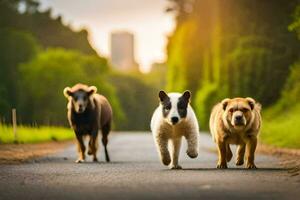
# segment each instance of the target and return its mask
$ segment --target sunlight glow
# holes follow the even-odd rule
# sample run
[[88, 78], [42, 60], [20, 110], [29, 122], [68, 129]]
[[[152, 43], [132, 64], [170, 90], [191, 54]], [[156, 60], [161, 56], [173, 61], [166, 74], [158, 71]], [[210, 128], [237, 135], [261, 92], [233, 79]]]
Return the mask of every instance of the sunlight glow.
[[163, 62], [166, 58], [166, 47], [168, 34], [174, 29], [175, 23], [172, 15], [164, 12], [164, 11], [167, 6], [168, 1], [164, 0], [129, 0], [125, 1], [119, 0], [96, 0], [76, 1], [76, 3], [71, 3], [67, 0], [41, 0], [41, 11], [50, 8], [51, 6], [54, 16], [62, 15], [64, 23], [69, 24], [75, 29], [86, 28], [89, 32], [89, 39], [92, 45], [100, 55], [110, 57], [110, 36], [111, 32], [116, 31], [123, 30], [131, 32], [135, 35], [135, 57], [140, 66], [142, 72], [148, 72], [153, 62]]

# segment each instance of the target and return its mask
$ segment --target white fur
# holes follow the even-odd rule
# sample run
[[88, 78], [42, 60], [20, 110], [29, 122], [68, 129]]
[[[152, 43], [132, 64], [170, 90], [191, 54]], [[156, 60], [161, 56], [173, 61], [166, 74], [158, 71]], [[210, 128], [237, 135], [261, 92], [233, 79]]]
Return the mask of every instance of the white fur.
[[[170, 169], [177, 169], [182, 168], [178, 164], [178, 160], [180, 149], [182, 136], [183, 138], [184, 136], [187, 141], [188, 148], [186, 152], [189, 157], [194, 158], [198, 156], [199, 125], [195, 114], [191, 106], [188, 104], [187, 112], [187, 116], [181, 119], [178, 113], [177, 106], [178, 99], [183, 94], [177, 93], [169, 93], [168, 95], [171, 101], [172, 107], [167, 117], [164, 119], [162, 112], [162, 105], [160, 104], [155, 110], [151, 120], [151, 129], [157, 148], [161, 160], [164, 165], [170, 165]], [[171, 122], [171, 117], [179, 117], [179, 122], [173, 126]], [[169, 142], [170, 144], [170, 152], [169, 149]]]

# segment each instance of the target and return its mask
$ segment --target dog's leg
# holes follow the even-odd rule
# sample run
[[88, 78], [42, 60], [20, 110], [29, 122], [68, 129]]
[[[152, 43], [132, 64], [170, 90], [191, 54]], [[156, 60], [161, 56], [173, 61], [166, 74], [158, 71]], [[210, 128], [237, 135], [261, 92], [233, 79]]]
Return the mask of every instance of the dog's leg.
[[257, 137], [255, 136], [249, 136], [249, 137], [246, 144], [246, 149], [247, 147], [246, 154], [246, 168], [251, 169], [255, 169], [257, 168], [255, 164], [254, 163], [255, 156], [255, 152], [257, 144]]
[[244, 164], [244, 160], [245, 150], [246, 145], [244, 144], [240, 144], [239, 146], [238, 144], [237, 151], [237, 155], [236, 164], [237, 166], [242, 165]]
[[155, 139], [156, 147], [157, 145], [158, 152], [160, 156], [161, 161], [165, 166], [166, 164], [166, 166], [170, 164], [171, 160], [170, 154], [168, 148], [168, 138], [164, 137], [163, 138], [163, 134], [157, 134], [154, 139]]
[[171, 159], [171, 163], [172, 163], [170, 167], [170, 169], [182, 169], [182, 167], [178, 164], [178, 160], [181, 144], [181, 137], [177, 137], [179, 138], [172, 138], [171, 141], [171, 148], [172, 146], [171, 153], [172, 157]]
[[230, 150], [230, 146], [228, 143], [226, 146], [226, 161], [228, 162], [232, 159], [233, 155], [231, 149]]
[[107, 135], [103, 135], [102, 138], [102, 143], [104, 147], [105, 155], [106, 162], [110, 162], [110, 159], [107, 148], [108, 140], [108, 136]]
[[79, 163], [84, 162], [85, 158], [85, 144], [84, 146], [83, 136], [79, 134], [76, 134], [77, 142], [78, 156], [78, 160], [77, 158], [76, 163]]
[[91, 136], [88, 144], [88, 153], [87, 151], [88, 155], [92, 155], [93, 154], [92, 147], [92, 141]]
[[89, 144], [90, 144], [89, 148], [90, 148], [89, 150], [91, 154], [89, 155], [93, 155], [93, 161], [96, 162], [98, 161], [97, 157], [98, 137], [97, 138], [98, 134], [96, 133], [95, 135], [95, 133], [91, 135]]
[[217, 168], [224, 169], [228, 168], [227, 167], [226, 156], [226, 142], [224, 141], [217, 141], [218, 152], [219, 162], [218, 160]]
[[198, 140], [199, 135], [198, 131], [193, 131], [191, 132], [190, 132], [186, 134], [185, 133], [185, 137], [187, 141], [187, 152], [186, 150], [187, 155], [191, 158], [196, 158], [198, 155], [198, 151], [199, 147]]
[[111, 127], [111, 123], [110, 122], [108, 123], [102, 127], [102, 143], [104, 147], [105, 152], [105, 156], [106, 162], [110, 162], [110, 159], [107, 148], [108, 140], [108, 135], [110, 131]]

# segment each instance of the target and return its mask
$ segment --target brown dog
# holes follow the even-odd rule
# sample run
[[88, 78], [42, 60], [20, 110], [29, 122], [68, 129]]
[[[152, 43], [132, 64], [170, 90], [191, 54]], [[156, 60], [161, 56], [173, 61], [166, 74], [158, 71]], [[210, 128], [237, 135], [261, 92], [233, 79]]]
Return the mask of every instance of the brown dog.
[[216, 144], [218, 148], [219, 160], [216, 168], [227, 168], [227, 163], [232, 159], [232, 153], [229, 145], [234, 144], [238, 145], [237, 154], [236, 165], [243, 165], [244, 161], [245, 149], [246, 151], [246, 167], [250, 169], [255, 168], [254, 160], [254, 156], [257, 144], [257, 136], [259, 133], [261, 125], [261, 106], [258, 102], [257, 104], [254, 99], [248, 97], [244, 98], [225, 99], [220, 103], [214, 106], [210, 118], [210, 131]]
[[105, 97], [101, 95], [96, 93], [98, 89], [94, 86], [89, 86], [82, 84], [77, 84], [71, 88], [67, 86], [64, 90], [64, 96], [68, 99], [68, 103], [67, 107], [68, 111], [67, 115], [70, 126], [74, 129], [78, 145], [78, 159], [75, 161], [78, 163], [84, 162], [85, 158], [85, 153], [84, 136], [90, 136], [88, 155], [93, 155], [93, 161], [97, 162], [98, 137], [98, 133], [101, 129], [102, 135], [102, 143], [104, 147], [106, 161], [109, 162], [110, 160], [109, 155], [107, 149], [108, 138], [108, 134], [110, 133], [112, 117], [112, 110], [111, 106], [108, 101]]

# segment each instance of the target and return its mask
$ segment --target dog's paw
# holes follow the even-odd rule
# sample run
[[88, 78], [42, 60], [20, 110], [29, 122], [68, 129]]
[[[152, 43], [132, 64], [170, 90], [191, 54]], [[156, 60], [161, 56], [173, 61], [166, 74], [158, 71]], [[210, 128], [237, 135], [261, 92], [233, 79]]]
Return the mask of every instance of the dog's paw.
[[192, 158], [196, 158], [198, 156], [198, 152], [194, 150], [189, 150], [186, 152], [189, 157]]
[[239, 166], [243, 165], [244, 164], [244, 160], [243, 159], [239, 159], [236, 161], [236, 165]]
[[178, 170], [183, 168], [181, 166], [177, 164], [178, 165], [171, 165], [170, 168], [172, 170]]
[[217, 166], [218, 169], [227, 169], [228, 167], [227, 168], [227, 163], [218, 163]]
[[163, 164], [167, 166], [168, 165], [170, 164], [171, 160], [170, 156], [163, 156], [161, 160]]
[[84, 161], [84, 160], [79, 158], [79, 159], [76, 160], [75, 163], [83, 163]]
[[247, 163], [246, 168], [249, 169], [257, 169], [256, 165], [253, 163]]

